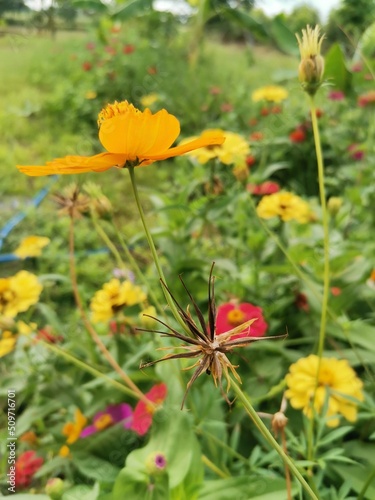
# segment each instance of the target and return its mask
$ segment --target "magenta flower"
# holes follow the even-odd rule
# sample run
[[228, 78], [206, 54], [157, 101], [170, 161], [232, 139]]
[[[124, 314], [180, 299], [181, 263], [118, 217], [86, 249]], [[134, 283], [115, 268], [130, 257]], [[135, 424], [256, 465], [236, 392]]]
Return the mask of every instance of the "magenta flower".
[[[153, 406], [147, 404], [142, 400], [137, 403], [134, 411], [133, 416], [131, 427], [138, 435], [142, 435], [146, 434], [152, 424], [153, 416], [155, 409]], [[167, 387], [164, 383], [160, 383], [153, 386], [151, 390], [144, 395], [150, 400], [150, 401], [158, 406], [162, 404], [165, 399], [167, 395]]]
[[341, 101], [345, 99], [345, 95], [342, 91], [336, 90], [331, 90], [333, 91], [329, 92], [328, 97], [330, 100], [337, 101]]
[[128, 429], [132, 426], [132, 408], [127, 404], [119, 404], [117, 405], [110, 405], [103, 411], [98, 412], [93, 418], [93, 423], [82, 430], [79, 438], [84, 438], [89, 436], [104, 429], [122, 421], [125, 428]]
[[250, 303], [243, 303], [237, 304], [229, 302], [218, 307], [216, 322], [216, 334], [218, 335], [226, 332], [252, 319], [256, 318], [253, 324], [240, 333], [231, 337], [231, 340], [247, 337], [261, 337], [265, 335], [268, 325], [264, 319], [263, 312], [261, 308]]
[[347, 149], [352, 159], [359, 161], [363, 159], [365, 155], [365, 153], [363, 149], [362, 150], [359, 144], [350, 144]]

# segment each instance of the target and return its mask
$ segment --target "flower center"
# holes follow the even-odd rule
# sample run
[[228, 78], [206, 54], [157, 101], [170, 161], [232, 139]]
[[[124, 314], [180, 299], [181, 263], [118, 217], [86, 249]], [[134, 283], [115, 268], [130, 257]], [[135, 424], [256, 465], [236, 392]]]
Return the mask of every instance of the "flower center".
[[245, 315], [241, 310], [237, 309], [232, 309], [234, 310], [229, 311], [227, 315], [227, 319], [230, 324], [235, 327], [240, 325], [245, 322]]
[[94, 425], [96, 429], [101, 430], [106, 428], [113, 424], [114, 422], [110, 414], [103, 414], [95, 421]]
[[103, 122], [117, 115], [134, 114], [138, 114], [142, 113], [126, 100], [119, 102], [115, 101], [113, 104], [109, 104], [104, 108], [99, 113], [97, 122], [99, 127], [101, 126]]

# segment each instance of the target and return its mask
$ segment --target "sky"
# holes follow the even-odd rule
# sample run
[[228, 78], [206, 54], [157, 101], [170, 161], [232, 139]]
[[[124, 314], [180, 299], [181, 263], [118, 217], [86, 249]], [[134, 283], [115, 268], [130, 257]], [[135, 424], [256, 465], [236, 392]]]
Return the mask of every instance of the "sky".
[[[302, 4], [307, 4], [317, 9], [320, 14], [322, 22], [326, 21], [330, 10], [338, 6], [341, 0], [256, 0], [256, 6], [262, 8], [267, 15], [274, 15], [281, 12], [290, 12], [295, 7]], [[157, 0], [153, 2], [162, 10], [164, 8], [169, 8], [177, 13], [181, 10], [178, 4], [178, 0]], [[42, 4], [46, 7], [50, 2], [50, 0], [25, 0], [25, 3], [32, 8], [40, 9]]]

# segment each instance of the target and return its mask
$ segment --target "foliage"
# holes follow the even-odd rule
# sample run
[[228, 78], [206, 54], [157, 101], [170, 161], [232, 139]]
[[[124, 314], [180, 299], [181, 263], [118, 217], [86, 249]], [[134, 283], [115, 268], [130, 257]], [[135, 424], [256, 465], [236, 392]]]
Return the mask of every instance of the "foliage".
[[[97, 29], [83, 35], [58, 35], [57, 40], [8, 38], [3, 44], [0, 120], [4, 134], [1, 155], [1, 207], [4, 223], [23, 210], [27, 216], [4, 238], [1, 257], [11, 258], [23, 237], [34, 234], [51, 239], [40, 256], [0, 262], [0, 306], [11, 299], [4, 293], [9, 279], [23, 269], [36, 276], [44, 290], [39, 301], [13, 318], [1, 319], [1, 349], [14, 345], [1, 359], [2, 394], [2, 456], [6, 457], [7, 388], [17, 391], [17, 454], [32, 450], [45, 461], [15, 498], [76, 498], [92, 500], [156, 498], [218, 500], [233, 498], [277, 499], [286, 497], [284, 464], [250, 420], [242, 402], [229, 390], [230, 407], [209, 374], [200, 375], [189, 391], [183, 412], [180, 408], [194, 360], [169, 360], [140, 371], [139, 366], [161, 358], [160, 347], [177, 354], [175, 341], [141, 329], [169, 332], [165, 326], [139, 314], [153, 305], [157, 312], [152, 314], [178, 332], [183, 328], [165, 305], [165, 297], [142, 228], [126, 169], [112, 169], [104, 173], [54, 179], [29, 179], [16, 172], [15, 164], [38, 164], [68, 154], [88, 155], [102, 151], [97, 135], [96, 114], [109, 101], [128, 99], [141, 109], [146, 96], [154, 112], [164, 107], [180, 120], [182, 137], [199, 134], [207, 128], [219, 128], [239, 136], [251, 151], [228, 150], [226, 156], [216, 155], [214, 148], [209, 149], [205, 164], [188, 155], [135, 169], [139, 191], [169, 289], [177, 301], [199, 322], [186, 287], [205, 316], [210, 304], [206, 284], [214, 260], [216, 305], [251, 303], [261, 309], [268, 329], [260, 341], [227, 354], [242, 380], [242, 388], [268, 427], [271, 418], [280, 411], [288, 417], [285, 433], [288, 454], [324, 499], [374, 498], [374, 331], [375, 248], [371, 236], [375, 222], [374, 151], [373, 81], [368, 78], [374, 62], [354, 68], [339, 46], [327, 44], [325, 83], [317, 95], [329, 217], [331, 275], [324, 358], [345, 359], [363, 386], [364, 400], [355, 402], [358, 414], [351, 422], [342, 418], [337, 428], [328, 427], [325, 413], [334, 394], [335, 384], [329, 384], [312, 428], [300, 409], [283, 405], [288, 369], [316, 351], [321, 310], [324, 246], [312, 124], [307, 102], [297, 83], [297, 60], [261, 46], [250, 54], [245, 47], [207, 40], [193, 67], [189, 58], [187, 29], [166, 16], [154, 13], [128, 23], [104, 16]], [[166, 400], [148, 406], [132, 392], [88, 332], [85, 317], [91, 322], [90, 304], [95, 294], [113, 278], [142, 287], [142, 304], [116, 301], [112, 320], [95, 323], [95, 331], [108, 353], [143, 393], [160, 384], [167, 387]], [[293, 194], [282, 199], [302, 199], [310, 217], [287, 221], [277, 216], [264, 220], [258, 207], [270, 186]], [[84, 316], [74, 301], [68, 245], [70, 221], [68, 216], [72, 181], [76, 182], [87, 207], [74, 222], [75, 265]], [[142, 434], [119, 423], [94, 419], [111, 405], [130, 405], [135, 416], [140, 407], [151, 427]], [[279, 37], [286, 53], [293, 53], [293, 29], [283, 16], [271, 22], [275, 38]], [[68, 445], [66, 429], [77, 430], [77, 408], [97, 431]], [[27, 204], [42, 186], [51, 192], [37, 209]], [[251, 94], [265, 84], [267, 99], [253, 101]], [[299, 485], [292, 480], [292, 495], [302, 496]], [[7, 494], [6, 475], [1, 476], [1, 492]], [[283, 86], [282, 93], [275, 94], [275, 85]], [[285, 340], [271, 338], [287, 332]], [[30, 327], [26, 333], [20, 319]]]

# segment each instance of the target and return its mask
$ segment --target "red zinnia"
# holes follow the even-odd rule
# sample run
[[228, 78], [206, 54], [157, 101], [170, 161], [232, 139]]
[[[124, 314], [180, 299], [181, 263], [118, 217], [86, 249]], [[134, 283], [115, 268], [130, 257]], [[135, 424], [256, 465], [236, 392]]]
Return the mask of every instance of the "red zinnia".
[[247, 186], [247, 190], [252, 194], [261, 196], [265, 195], [269, 195], [277, 192], [280, 190], [280, 186], [276, 183], [271, 181], [267, 181], [257, 185], [249, 183]]
[[268, 326], [264, 319], [262, 310], [261, 308], [250, 303], [245, 303], [235, 304], [230, 302], [219, 306], [217, 313], [216, 324], [216, 334], [218, 335], [227, 332], [240, 325], [252, 319], [256, 319], [252, 325], [240, 333], [232, 336], [230, 340], [234, 340], [238, 338], [249, 337], [262, 337], [266, 332]]
[[289, 138], [292, 142], [297, 143], [304, 142], [306, 138], [306, 134], [304, 130], [300, 128], [297, 128], [289, 134]]
[[130, 44], [127, 44], [123, 46], [123, 53], [126, 54], [131, 54], [135, 49], [134, 45]]
[[32, 480], [33, 475], [39, 470], [42, 465], [44, 461], [42, 457], [37, 457], [35, 451], [30, 450], [25, 452], [20, 455], [16, 461], [15, 465], [16, 471], [16, 477], [15, 479], [16, 487], [25, 487], [29, 486]]
[[85, 61], [82, 65], [82, 69], [85, 71], [90, 71], [92, 69], [92, 65], [89, 61]]
[[[147, 405], [144, 401], [140, 400], [137, 404], [134, 410], [133, 415], [133, 419], [131, 429], [135, 431], [138, 435], [142, 435], [146, 434], [150, 427], [152, 423], [153, 415], [155, 411], [154, 407]], [[163, 383], [153, 386], [152, 389], [144, 395], [152, 402], [159, 405], [165, 400], [167, 393], [167, 386]]]

